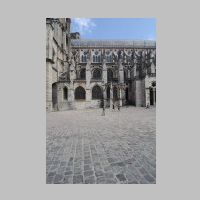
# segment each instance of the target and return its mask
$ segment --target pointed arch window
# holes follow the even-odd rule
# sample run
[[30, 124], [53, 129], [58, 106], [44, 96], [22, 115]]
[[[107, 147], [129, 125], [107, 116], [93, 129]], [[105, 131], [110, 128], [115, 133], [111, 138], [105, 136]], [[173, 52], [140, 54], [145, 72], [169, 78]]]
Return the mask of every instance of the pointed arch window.
[[80, 74], [80, 78], [81, 80], [85, 80], [86, 78], [86, 69], [84, 68], [85, 69], [81, 69]]
[[94, 69], [93, 74], [93, 79], [101, 79], [101, 70], [99, 69]]
[[107, 72], [107, 79], [108, 81], [112, 81], [113, 77], [113, 71], [110, 69], [108, 69]]
[[81, 58], [81, 62], [86, 63], [87, 61], [87, 56], [86, 55], [82, 55]]

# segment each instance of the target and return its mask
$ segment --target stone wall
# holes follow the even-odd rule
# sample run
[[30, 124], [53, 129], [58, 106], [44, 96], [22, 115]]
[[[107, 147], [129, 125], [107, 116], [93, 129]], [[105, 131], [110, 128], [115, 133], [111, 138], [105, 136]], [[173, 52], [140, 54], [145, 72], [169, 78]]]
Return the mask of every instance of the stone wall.
[[[65, 72], [68, 66], [66, 60], [68, 52], [68, 49], [66, 43], [66, 38], [70, 28], [70, 21], [69, 21], [64, 18], [47, 18], [46, 21], [46, 110], [48, 111], [52, 111], [54, 110], [53, 106], [53, 102], [52, 95], [55, 97], [55, 96], [59, 97], [59, 94], [52, 94], [52, 87], [53, 84], [58, 82], [60, 78], [58, 78], [61, 73]], [[56, 92], [55, 89], [54, 92]]]
[[[100, 86], [104, 92], [104, 98], [107, 99], [107, 94], [105, 88], [107, 83], [111, 87], [110, 82], [108, 79], [108, 70], [112, 70], [113, 75], [112, 84], [117, 86], [118, 90], [118, 102], [122, 106], [127, 103], [137, 106], [146, 106], [149, 102], [150, 95], [149, 90], [155, 80], [156, 69], [155, 62], [155, 44], [146, 42], [133, 42], [128, 43], [124, 42], [117, 42], [116, 47], [114, 42], [102, 43], [104, 42], [91, 42], [94, 46], [90, 47], [86, 45], [81, 47], [81, 43], [77, 46], [71, 46], [70, 19], [60, 18], [47, 18], [46, 23], [46, 111], [75, 109], [96, 108], [101, 107], [101, 100], [96, 100], [92, 99], [92, 88], [96, 85]], [[86, 95], [86, 100], [76, 100], [74, 96], [75, 91], [78, 86], [84, 87]], [[94, 69], [100, 69], [102, 74], [100, 80], [95, 80], [93, 76]], [[81, 80], [80, 73], [82, 69], [86, 69], [86, 76], [85, 80]], [[113, 100], [112, 95], [111, 98], [105, 101], [106, 106], [111, 106], [112, 108]], [[68, 99], [64, 98], [63, 90], [66, 86], [68, 93]], [[126, 100], [126, 88], [128, 88], [128, 97]], [[132, 44], [140, 45], [133, 47]], [[105, 47], [100, 46], [104, 43]], [[113, 90], [109, 92], [113, 94]], [[150, 46], [145, 46], [147, 44]]]

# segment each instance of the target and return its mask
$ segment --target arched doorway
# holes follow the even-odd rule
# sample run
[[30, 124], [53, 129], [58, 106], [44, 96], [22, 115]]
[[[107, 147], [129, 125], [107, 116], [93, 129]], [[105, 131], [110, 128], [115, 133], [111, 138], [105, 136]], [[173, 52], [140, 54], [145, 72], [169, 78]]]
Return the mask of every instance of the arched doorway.
[[107, 99], [110, 99], [110, 87], [108, 86], [106, 91], [107, 95]]
[[92, 92], [92, 99], [103, 99], [102, 89], [97, 85], [93, 87]]
[[78, 100], [85, 100], [86, 94], [85, 89], [82, 87], [80, 86], [76, 88], [75, 91], [75, 99]]

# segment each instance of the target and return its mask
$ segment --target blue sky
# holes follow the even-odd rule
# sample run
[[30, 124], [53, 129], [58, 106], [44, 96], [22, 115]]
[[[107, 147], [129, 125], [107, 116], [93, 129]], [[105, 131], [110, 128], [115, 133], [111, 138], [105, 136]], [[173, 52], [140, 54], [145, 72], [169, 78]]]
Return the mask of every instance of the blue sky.
[[72, 18], [71, 32], [80, 32], [81, 38], [82, 39], [114, 39], [143, 40], [156, 40], [156, 19], [154, 18]]

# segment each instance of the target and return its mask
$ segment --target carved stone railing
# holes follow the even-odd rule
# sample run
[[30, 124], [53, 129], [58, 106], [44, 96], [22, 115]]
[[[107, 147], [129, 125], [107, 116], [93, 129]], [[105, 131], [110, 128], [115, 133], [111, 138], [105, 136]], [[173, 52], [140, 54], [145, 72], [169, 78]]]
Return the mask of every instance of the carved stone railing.
[[107, 81], [108, 83], [113, 82], [118, 82], [118, 78], [111, 78], [113, 79], [108, 79]]
[[90, 82], [102, 82], [103, 81], [102, 78], [97, 79], [95, 78], [91, 78]]
[[77, 48], [156, 48], [156, 41], [146, 40], [72, 40], [71, 43], [72, 47]]

